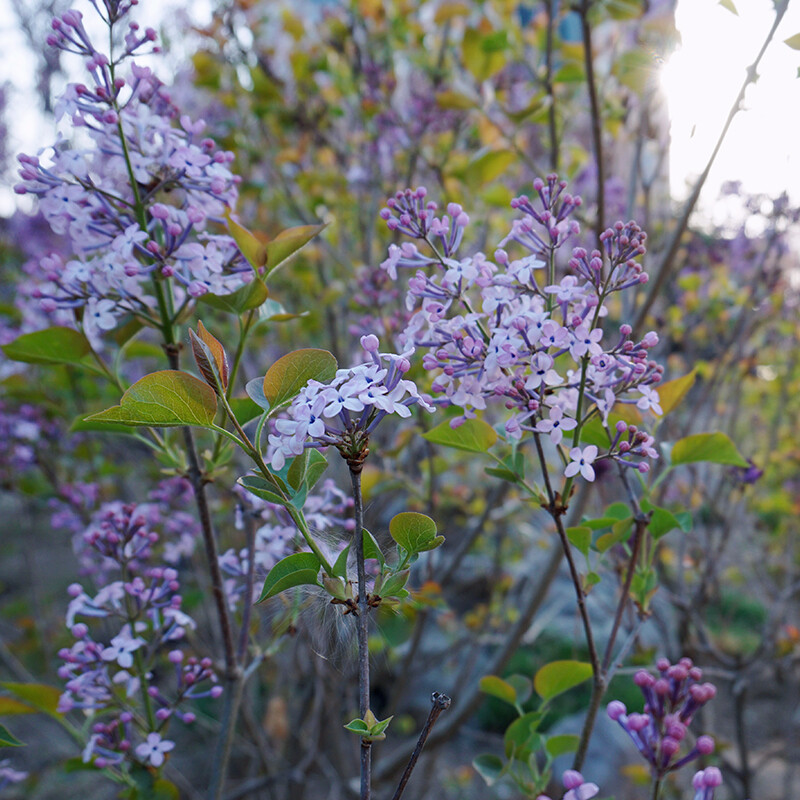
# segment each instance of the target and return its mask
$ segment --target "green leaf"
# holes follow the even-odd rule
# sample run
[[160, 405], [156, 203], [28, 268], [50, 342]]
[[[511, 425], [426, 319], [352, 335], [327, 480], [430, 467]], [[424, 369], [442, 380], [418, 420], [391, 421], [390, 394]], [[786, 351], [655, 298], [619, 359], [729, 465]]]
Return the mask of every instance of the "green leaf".
[[[483, 81], [501, 69], [506, 64], [506, 58], [502, 52], [504, 48], [502, 40], [491, 34], [487, 37], [475, 28], [468, 28], [464, 33], [462, 41], [462, 56], [464, 64], [478, 81]], [[504, 44], [507, 46], [507, 35]], [[502, 30], [499, 34], [506, 34]]]
[[615, 502], [607, 507], [604, 513], [604, 517], [612, 518], [618, 521], [620, 520], [627, 519], [630, 515], [630, 510], [628, 504], [621, 502]]
[[0, 747], [13, 747], [24, 746], [24, 743], [20, 741], [2, 725], [0, 725]]
[[578, 747], [580, 739], [579, 735], [569, 734], [562, 734], [549, 737], [546, 742], [545, 747], [548, 755], [554, 758], [567, 753], [575, 752]]
[[37, 713], [37, 709], [15, 698], [6, 696], [0, 697], [0, 716], [27, 714]]
[[303, 481], [305, 477], [308, 461], [308, 449], [304, 449], [302, 453], [291, 460], [287, 475], [288, 483], [296, 491]]
[[62, 691], [55, 687], [44, 684], [15, 682], [1, 682], [0, 686], [13, 694], [23, 702], [35, 710], [43, 712], [53, 716], [60, 715], [57, 708]]
[[131, 436], [136, 434], [130, 425], [119, 423], [91, 422], [80, 416], [72, 422], [69, 428], [69, 432], [95, 432], [121, 434]]
[[167, 427], [189, 425], [208, 427], [212, 425], [216, 414], [217, 402], [215, 392], [204, 382], [187, 373], [173, 370], [166, 370], [153, 373], [144, 377], [131, 386], [123, 395], [119, 405], [89, 416], [86, 421], [121, 423], [137, 426]]
[[84, 357], [92, 352], [91, 345], [83, 334], [73, 329], [64, 327], [54, 327], [22, 335], [0, 348], [9, 359], [27, 363], [50, 364], [68, 364], [85, 366]]
[[498, 676], [492, 675], [482, 677], [479, 683], [480, 690], [489, 695], [497, 698], [511, 705], [515, 705], [517, 700], [516, 692], [513, 686]]
[[504, 737], [505, 752], [507, 757], [523, 761], [527, 761], [531, 754], [540, 749], [543, 743], [543, 738], [538, 732], [538, 727], [541, 722], [543, 715], [541, 711], [527, 713], [515, 720], [506, 730]]
[[618, 79], [622, 85], [640, 94], [655, 80], [657, 73], [652, 54], [643, 50], [629, 50], [622, 53], [613, 65], [613, 73]]
[[266, 245], [266, 255], [267, 275], [271, 274], [280, 266], [301, 249], [324, 229], [328, 225], [326, 224], [298, 226], [284, 230]]
[[516, 702], [521, 705], [525, 703], [530, 697], [533, 688], [532, 681], [523, 675], [515, 674], [507, 677], [506, 682], [513, 687], [516, 695]]
[[272, 409], [294, 398], [309, 381], [313, 379], [323, 383], [329, 382], [336, 375], [337, 363], [333, 355], [325, 350], [308, 348], [294, 351], [284, 356], [274, 363], [267, 372], [263, 381], [263, 392]]
[[310, 312], [304, 311], [295, 313], [287, 311], [282, 304], [272, 299], [268, 299], [261, 307], [259, 313], [259, 326], [272, 322], [284, 322], [308, 316]]
[[645, 498], [641, 499], [641, 508], [646, 512], [653, 512], [650, 522], [648, 526], [648, 530], [652, 537], [657, 540], [672, 530], [681, 527], [681, 524], [677, 517], [669, 511], [665, 509], [654, 505]]
[[391, 575], [381, 584], [379, 594], [383, 597], [392, 597], [397, 596], [400, 591], [404, 589], [410, 575], [410, 570], [406, 569], [398, 573]]
[[401, 512], [393, 517], [389, 526], [389, 532], [394, 541], [410, 553], [418, 553], [433, 549], [438, 546], [444, 541], [444, 537], [436, 536], [437, 530], [436, 523], [428, 516], [415, 512]]
[[592, 677], [592, 667], [590, 663], [581, 662], [573, 660], [553, 661], [539, 669], [534, 678], [534, 688], [543, 700], [549, 700], [562, 693], [582, 683]]
[[365, 559], [376, 559], [380, 564], [382, 569], [385, 564], [385, 558], [376, 539], [366, 528], [362, 529], [363, 541], [363, 553]]
[[583, 425], [580, 432], [580, 439], [581, 443], [594, 445], [600, 449], [608, 448], [610, 441], [605, 429], [600, 419], [596, 417], [594, 417]]
[[328, 464], [326, 457], [318, 450], [314, 448], [307, 449], [308, 455], [308, 464], [306, 471], [305, 479], [308, 486], [309, 490], [313, 488], [327, 468]]
[[592, 528], [581, 526], [579, 527], [571, 527], [566, 530], [567, 537], [571, 544], [577, 548], [586, 558], [588, 558], [592, 537]]
[[613, 546], [623, 541], [629, 536], [633, 522], [633, 517], [629, 515], [627, 518], [615, 522], [610, 532], [599, 537], [595, 543], [595, 547], [599, 552], [604, 553]]
[[239, 478], [237, 482], [251, 493], [263, 500], [272, 503], [285, 506], [288, 500], [279, 494], [277, 488], [262, 477], [247, 475]]
[[480, 419], [468, 419], [456, 428], [451, 427], [449, 421], [444, 421], [429, 431], [422, 435], [424, 439], [433, 443], [442, 445], [469, 452], [484, 453], [497, 441], [498, 436], [494, 429], [487, 423]]
[[474, 768], [484, 780], [488, 786], [492, 786], [496, 781], [502, 777], [504, 768], [504, 761], [499, 757], [492, 754], [483, 754], [476, 757], [472, 763]]
[[249, 398], [265, 411], [269, 410], [270, 404], [264, 394], [263, 386], [264, 380], [263, 378], [257, 378], [248, 381], [245, 387], [246, 392]]
[[477, 104], [476, 100], [462, 93], [452, 90], [444, 90], [446, 91], [437, 92], [435, 96], [437, 105], [442, 109], [465, 110], [475, 108]]
[[369, 728], [365, 722], [361, 718], [356, 718], [343, 726], [345, 729], [357, 734], [361, 735], [369, 733]]
[[201, 302], [221, 311], [239, 316], [248, 311], [262, 306], [269, 296], [269, 291], [260, 278], [254, 277], [251, 281], [233, 292], [225, 295], [218, 295], [210, 293], [202, 295], [198, 298]]
[[738, 11], [732, 0], [719, 0], [719, 5], [726, 9], [732, 13], [738, 16]]
[[266, 578], [258, 601], [259, 603], [287, 589], [301, 585], [317, 585], [317, 575], [321, 565], [319, 559], [313, 553], [301, 552], [286, 557], [277, 563], [270, 571]]
[[800, 32], [790, 37], [784, 41], [789, 47], [795, 50], [800, 50]]
[[659, 384], [655, 386], [659, 396], [659, 403], [663, 412], [661, 416], [665, 416], [678, 406], [695, 383], [696, 375], [696, 369], [686, 375], [663, 384]]
[[347, 545], [339, 554], [332, 568], [334, 577], [338, 577], [347, 579], [347, 561], [349, 553], [350, 545]]
[[229, 403], [239, 424], [243, 426], [252, 420], [261, 415], [262, 409], [248, 396], [243, 398], [231, 398]]
[[266, 250], [262, 238], [253, 233], [232, 218], [229, 207], [225, 209], [225, 216], [229, 232], [242, 254], [255, 271], [265, 265], [266, 257]]
[[511, 164], [515, 162], [516, 156], [511, 150], [498, 150], [486, 152], [474, 158], [457, 174], [469, 187], [475, 190], [503, 175]]
[[604, 529], [602, 528], [610, 527], [619, 520], [615, 517], [606, 516], [598, 518], [581, 521], [581, 526], [587, 527], [594, 531]]
[[672, 447], [671, 460], [673, 465], [698, 462], [706, 462], [744, 467], [749, 467], [748, 463], [740, 453], [730, 438], [725, 433], [717, 432], [715, 433], [704, 433], [691, 435], [677, 441]]

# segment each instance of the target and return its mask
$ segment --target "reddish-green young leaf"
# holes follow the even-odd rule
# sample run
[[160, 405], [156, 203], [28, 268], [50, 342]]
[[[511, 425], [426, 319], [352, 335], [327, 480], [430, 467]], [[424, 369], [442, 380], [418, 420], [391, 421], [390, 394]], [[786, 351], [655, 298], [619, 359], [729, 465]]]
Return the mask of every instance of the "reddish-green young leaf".
[[54, 327], [24, 334], [0, 348], [9, 359], [27, 363], [52, 364], [68, 364], [85, 366], [85, 358], [92, 350], [91, 345], [83, 334], [73, 329], [64, 327]]
[[263, 392], [272, 409], [294, 398], [311, 378], [325, 384], [334, 378], [337, 368], [337, 362], [333, 355], [325, 350], [308, 348], [294, 351], [284, 356], [274, 363], [267, 372], [263, 381]]
[[700, 462], [706, 462], [744, 467], [749, 467], [748, 463], [740, 453], [731, 439], [725, 433], [718, 432], [714, 433], [704, 433], [692, 435], [679, 440], [672, 446], [671, 459], [673, 465]]
[[325, 228], [326, 224], [300, 226], [284, 230], [280, 233], [266, 245], [266, 262], [268, 275], [272, 273], [307, 244]]
[[321, 565], [319, 559], [312, 553], [302, 552], [290, 555], [278, 562], [270, 571], [265, 580], [258, 603], [276, 595], [287, 589], [301, 585], [317, 585], [317, 575]]
[[123, 394], [119, 405], [87, 417], [86, 421], [120, 423], [135, 426], [170, 427], [188, 425], [210, 427], [213, 423], [217, 408], [216, 394], [208, 385], [188, 373], [172, 370], [166, 370], [150, 374], [139, 380]]
[[591, 678], [592, 674], [592, 666], [588, 663], [571, 660], [553, 661], [539, 669], [534, 678], [534, 688], [543, 700], [549, 700]]
[[192, 351], [198, 368], [208, 384], [220, 394], [224, 393], [228, 386], [229, 370], [227, 355], [223, 346], [218, 340], [207, 331], [202, 322], [198, 321], [197, 333], [189, 329]]
[[468, 419], [456, 428], [451, 427], [449, 421], [446, 420], [421, 436], [428, 441], [461, 450], [470, 452], [485, 453], [497, 440], [497, 433], [489, 424], [480, 419]]

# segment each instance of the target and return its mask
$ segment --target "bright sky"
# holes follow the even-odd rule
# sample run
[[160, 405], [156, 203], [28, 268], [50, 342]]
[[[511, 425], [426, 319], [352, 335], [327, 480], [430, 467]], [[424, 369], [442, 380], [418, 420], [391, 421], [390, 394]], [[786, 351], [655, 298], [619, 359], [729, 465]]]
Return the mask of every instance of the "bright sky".
[[[772, 22], [772, 0], [733, 0], [740, 14], [735, 16], [714, 0], [679, 0], [676, 20], [684, 42], [664, 68], [664, 85], [668, 95], [672, 122], [671, 180], [674, 195], [685, 195], [686, 178], [701, 172], [742, 80]], [[744, 112], [737, 117], [707, 185], [701, 206], [709, 210], [719, 187], [724, 180], [741, 180], [747, 191], [775, 194], [787, 190], [800, 202], [800, 78], [796, 77], [800, 66], [800, 53], [782, 42], [800, 31], [800, 0], [791, 0], [789, 10], [762, 64], [759, 83], [748, 90]], [[11, 100], [9, 151], [32, 153], [53, 140], [53, 127], [44, 123], [33, 99], [35, 62], [18, 33], [9, 0], [0, 1], [0, 81], [10, 81], [15, 88]], [[170, 9], [187, 5], [179, 0], [162, 1], [142, 0], [138, 14], [142, 19], [148, 10], [157, 11], [159, 18], [169, 18]], [[0, 191], [0, 214], [11, 214], [16, 198], [5, 188]], [[88, 0], [76, 0], [75, 7], [87, 8]], [[208, 3], [202, 2], [204, 18], [208, 12]], [[197, 1], [189, 4], [195, 14]]]
[[[734, 15], [715, 0], [679, 0], [676, 21], [682, 36], [682, 47], [673, 54], [664, 70], [663, 84], [667, 92], [672, 122], [671, 179], [673, 195], [681, 197], [686, 195], [686, 177], [697, 175], [702, 171], [745, 76], [747, 67], [753, 62], [774, 19], [771, 0], [733, 0], [740, 15]], [[792, 0], [783, 21], [761, 64], [759, 82], [748, 89], [742, 112], [736, 117], [710, 176], [701, 205], [708, 210], [716, 197], [719, 186], [726, 180], [741, 180], [746, 191], [775, 194], [787, 191], [800, 203], [800, 52], [784, 44], [784, 40], [800, 31], [800, 1]]]

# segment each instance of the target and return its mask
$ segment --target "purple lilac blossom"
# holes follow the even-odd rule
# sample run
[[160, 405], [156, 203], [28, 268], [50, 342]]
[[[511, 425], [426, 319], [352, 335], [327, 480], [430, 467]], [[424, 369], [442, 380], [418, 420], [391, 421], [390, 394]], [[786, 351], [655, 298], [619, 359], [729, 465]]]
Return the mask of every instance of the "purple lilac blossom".
[[633, 681], [640, 687], [645, 699], [643, 713], [628, 713], [624, 704], [619, 701], [612, 701], [607, 708], [608, 717], [618, 722], [650, 765], [654, 777], [659, 778], [714, 750], [714, 740], [708, 736], [699, 736], [692, 747], [682, 757], [678, 754], [688, 733], [688, 727], [698, 709], [715, 696], [716, 688], [710, 682], [701, 683], [702, 671], [687, 657], [672, 665], [665, 657], [656, 663], [659, 674], [658, 679], [646, 670], [637, 671]]
[[[47, 312], [68, 308], [79, 313], [84, 330], [94, 338], [116, 326], [123, 315], [133, 314], [145, 320], [158, 321], [156, 284], [164, 284], [178, 305], [207, 292], [227, 294], [243, 284], [250, 270], [230, 237], [209, 232], [208, 221], [220, 221], [226, 206], [234, 206], [238, 179], [230, 170], [233, 154], [218, 149], [213, 141], [202, 136], [204, 124], [179, 115], [163, 85], [149, 68], [131, 62], [128, 76], [122, 78], [120, 66], [134, 55], [143, 55], [155, 39], [155, 32], [130, 22], [121, 53], [105, 55], [93, 45], [78, 11], [69, 11], [54, 20], [48, 45], [85, 57], [90, 84], [69, 84], [56, 107], [57, 116], [68, 116], [75, 128], [83, 131], [91, 146], [58, 141], [46, 161], [39, 156], [19, 155], [21, 181], [15, 191], [38, 196], [40, 209], [55, 233], [66, 235], [71, 243], [71, 255], [48, 254], [39, 263], [39, 284], [33, 293]], [[131, 4], [116, 4], [106, 12], [109, 27], [119, 23]]]
[[[455, 426], [500, 399], [513, 414], [504, 425], [507, 437], [518, 440], [525, 434], [548, 434], [555, 445], [560, 445], [564, 434], [578, 427], [579, 387], [583, 386], [585, 398], [580, 416], [597, 409], [605, 422], [616, 403], [628, 403], [658, 415], [662, 412], [656, 387], [664, 370], [648, 356], [659, 340], [651, 331], [638, 342], [631, 340], [632, 326], [623, 323], [613, 339], [600, 323], [608, 314], [605, 302], [610, 295], [639, 285], [648, 279], [637, 260], [646, 253], [646, 236], [635, 222], [617, 223], [601, 235], [601, 250], [573, 249], [566, 275], [556, 275], [556, 253], [580, 229], [571, 217], [582, 201], [566, 192], [566, 183], [552, 175], [534, 182], [536, 197], [519, 196], [511, 204], [521, 214], [500, 246], [513, 242], [529, 252], [514, 260], [503, 248], [496, 251], [493, 262], [480, 252], [465, 258], [456, 254], [470, 220], [459, 205], [451, 203], [442, 217], [424, 188], [397, 193], [380, 214], [389, 228], [415, 241], [391, 246], [382, 267], [395, 280], [399, 269], [412, 269], [405, 306], [412, 314], [400, 340], [401, 347], [424, 347], [423, 366], [434, 374], [432, 386], [438, 404], [459, 406], [464, 414], [450, 422]], [[651, 437], [634, 426], [622, 428], [607, 452], [583, 454], [566, 467], [593, 481], [593, 460], [608, 459], [645, 471], [650, 467], [643, 459], [659, 457]]]
[[306, 446], [322, 448], [333, 445], [343, 452], [365, 445], [370, 434], [385, 416], [393, 413], [405, 419], [411, 415], [410, 406], [418, 404], [430, 412], [433, 408], [425, 395], [420, 394], [414, 382], [403, 377], [410, 368], [409, 358], [413, 350], [398, 355], [393, 353], [379, 353], [379, 339], [372, 334], [361, 337], [361, 344], [371, 361], [350, 368], [338, 370], [331, 383], [325, 384], [312, 380], [304, 387], [288, 409], [287, 416], [275, 422], [276, 433], [269, 435], [272, 468], [281, 470], [288, 459], [301, 454]]
[[[566, 790], [561, 800], [589, 800], [599, 793], [599, 787], [593, 783], [585, 782], [581, 773], [575, 770], [568, 770], [563, 773], [562, 782]], [[538, 796], [536, 800], [551, 800], [547, 795], [542, 794]]]
[[[78, 708], [93, 719], [91, 734], [83, 753], [83, 760], [104, 768], [132, 757], [157, 768], [171, 748], [161, 736], [173, 717], [190, 724], [196, 716], [183, 708], [187, 701], [204, 697], [218, 697], [222, 690], [209, 658], [185, 657], [182, 647], [189, 633], [196, 627], [193, 619], [183, 611], [179, 572], [171, 565], [159, 564], [169, 550], [160, 540], [188, 533], [193, 550], [195, 519], [173, 507], [181, 505], [191, 487], [183, 478], [165, 479], [150, 495], [149, 502], [139, 504], [103, 503], [97, 511], [90, 511], [98, 498], [97, 486], [79, 483], [63, 489], [61, 507], [55, 512], [63, 526], [73, 531], [83, 570], [95, 579], [95, 591], [78, 582], [70, 586], [66, 623], [75, 641], [58, 653], [63, 662], [58, 672], [67, 687], [58, 704], [62, 714]], [[140, 707], [145, 692], [159, 730], [150, 730]], [[166, 654], [174, 676], [152, 668]], [[145, 740], [134, 748], [135, 740]]]

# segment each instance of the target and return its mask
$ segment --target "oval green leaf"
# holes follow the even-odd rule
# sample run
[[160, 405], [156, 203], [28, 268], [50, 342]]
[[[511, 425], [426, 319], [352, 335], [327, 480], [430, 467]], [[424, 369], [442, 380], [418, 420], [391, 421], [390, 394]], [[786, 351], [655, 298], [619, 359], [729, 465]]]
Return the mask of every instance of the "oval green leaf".
[[64, 327], [54, 327], [22, 335], [0, 348], [9, 359], [27, 363], [52, 364], [68, 364], [85, 366], [84, 357], [92, 352], [91, 345], [83, 334], [73, 329]]
[[317, 585], [317, 575], [321, 565], [317, 556], [312, 553], [301, 552], [290, 555], [278, 562], [270, 571], [265, 580], [258, 603], [276, 595], [285, 590], [300, 585]]
[[498, 676], [492, 675], [488, 675], [481, 678], [479, 685], [480, 689], [485, 693], [501, 700], [511, 705], [516, 705], [516, 692], [513, 686]]
[[189, 425], [210, 427], [213, 423], [217, 408], [216, 394], [208, 385], [188, 373], [172, 370], [166, 370], [147, 375], [135, 383], [123, 394], [119, 405], [89, 416], [86, 421], [120, 423], [136, 426], [169, 427]]
[[497, 440], [498, 436], [494, 429], [487, 423], [480, 419], [468, 419], [456, 428], [452, 428], [447, 420], [422, 435], [428, 441], [468, 452], [485, 453]]
[[272, 408], [293, 399], [311, 379], [324, 383], [329, 382], [336, 375], [337, 363], [333, 355], [325, 350], [308, 348], [294, 351], [284, 356], [274, 363], [267, 372], [263, 381], [263, 391], [265, 398]]
[[415, 512], [401, 512], [390, 520], [389, 531], [392, 539], [410, 553], [416, 553], [423, 552], [437, 546], [434, 542], [440, 538], [443, 542], [443, 537], [437, 537], [437, 529], [435, 521], [426, 515]]
[[592, 669], [591, 664], [572, 660], [563, 660], [549, 663], [542, 667], [536, 674], [534, 680], [534, 688], [542, 699], [549, 700], [587, 680], [592, 677]]
[[562, 734], [549, 737], [546, 742], [545, 748], [549, 756], [554, 758], [567, 753], [575, 752], [578, 748], [580, 736], [572, 734]]
[[749, 467], [748, 463], [740, 453], [731, 439], [723, 432], [694, 434], [679, 440], [672, 446], [671, 459], [673, 465], [700, 462], [706, 462], [743, 467]]

